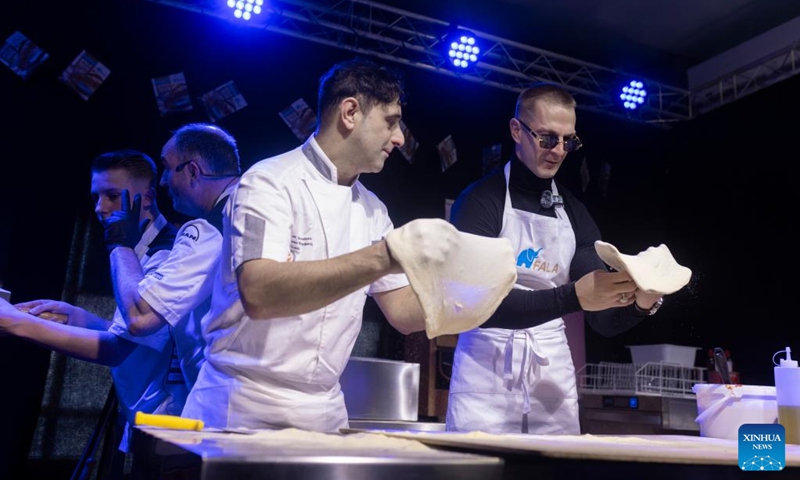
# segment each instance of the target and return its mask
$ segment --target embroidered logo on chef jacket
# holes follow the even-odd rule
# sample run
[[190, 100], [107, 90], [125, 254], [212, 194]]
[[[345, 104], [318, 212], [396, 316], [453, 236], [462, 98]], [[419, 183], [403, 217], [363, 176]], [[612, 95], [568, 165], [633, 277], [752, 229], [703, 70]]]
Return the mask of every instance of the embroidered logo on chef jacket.
[[540, 253], [544, 249], [541, 247], [535, 251], [533, 248], [529, 248], [520, 252], [517, 257], [517, 261], [516, 265], [519, 267], [523, 267], [537, 271], [542, 271], [546, 273], [558, 273], [560, 268], [558, 263], [552, 264], [538, 258]]
[[308, 236], [301, 236], [292, 234], [290, 241], [290, 250], [287, 261], [293, 261], [297, 258], [301, 251], [301, 250], [313, 248], [313, 241], [312, 237]]
[[785, 468], [785, 427], [780, 424], [744, 424], [739, 427], [738, 434], [738, 464], [743, 471], [779, 471]]
[[198, 241], [200, 233], [198, 228], [194, 225], [187, 225], [181, 234], [182, 237], [188, 238], [194, 241]]

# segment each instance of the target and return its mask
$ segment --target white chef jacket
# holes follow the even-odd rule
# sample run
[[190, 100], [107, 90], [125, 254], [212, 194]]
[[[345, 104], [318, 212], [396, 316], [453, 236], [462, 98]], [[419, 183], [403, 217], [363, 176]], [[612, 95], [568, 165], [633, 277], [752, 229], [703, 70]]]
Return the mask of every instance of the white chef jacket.
[[[133, 423], [135, 412], [180, 414], [180, 407], [173, 404], [171, 394], [164, 386], [167, 381], [173, 348], [160, 338], [169, 339], [169, 331], [167, 326], [148, 336], [135, 336], [130, 333], [118, 308], [114, 314], [111, 327], [107, 331], [138, 345], [119, 366], [110, 368], [120, 409], [126, 418], [125, 432], [120, 449], [127, 452], [128, 427]], [[147, 255], [149, 245], [167, 224], [166, 219], [160, 214], [146, 229], [134, 250], [139, 259], [146, 277], [155, 274], [159, 265], [167, 259], [170, 251], [165, 249]]]
[[[175, 343], [179, 368], [188, 391], [194, 385], [204, 360], [203, 353], [205, 345], [202, 335], [201, 320], [210, 308], [212, 290], [218, 267], [222, 245], [222, 234], [219, 228], [205, 219], [194, 219], [183, 224], [178, 232], [168, 258], [159, 265], [155, 274], [147, 276], [139, 283], [138, 291], [144, 300], [169, 323], [171, 336]], [[222, 208], [236, 186], [234, 182], [228, 186], [215, 203], [215, 209]], [[171, 338], [159, 331], [159, 335], [148, 336], [157, 348], [163, 348]], [[183, 406], [182, 400], [179, 413]]]
[[284, 154], [260, 161], [244, 173], [224, 218], [224, 246], [219, 280], [215, 284], [211, 312], [203, 319], [203, 330], [207, 342], [206, 359], [182, 416], [202, 419], [207, 426], [221, 428], [281, 428], [292, 427], [318, 431], [334, 431], [347, 426], [347, 416], [339, 380], [360, 330], [366, 295], [408, 286], [406, 275], [388, 275], [316, 311], [284, 318], [255, 320], [245, 314], [238, 292], [235, 270], [246, 261], [264, 258], [284, 262], [328, 259], [366, 247], [382, 239], [393, 227], [384, 204], [357, 180], [350, 186], [338, 186], [336, 169], [312, 136], [300, 147]]

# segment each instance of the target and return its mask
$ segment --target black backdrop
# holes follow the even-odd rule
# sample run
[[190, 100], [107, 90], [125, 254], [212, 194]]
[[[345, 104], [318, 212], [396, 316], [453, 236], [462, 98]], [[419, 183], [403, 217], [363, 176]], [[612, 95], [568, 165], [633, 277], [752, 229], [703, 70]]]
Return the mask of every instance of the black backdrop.
[[[217, 122], [238, 137], [244, 166], [300, 144], [277, 113], [301, 96], [316, 110], [316, 80], [335, 62], [352, 57], [352, 53], [151, 3], [130, 1], [5, 2], [0, 9], [0, 39], [19, 30], [50, 54], [50, 59], [26, 81], [0, 66], [2, 169], [0, 200], [0, 283], [19, 301], [61, 295], [73, 226], [78, 216], [90, 209], [88, 165], [97, 154], [113, 149], [138, 148], [157, 158], [171, 131], [187, 121], [208, 121], [197, 97], [233, 79], [249, 106]], [[630, 361], [625, 344], [668, 343], [699, 346], [698, 363], [713, 345], [729, 348], [744, 383], [772, 385], [771, 354], [787, 345], [800, 347], [794, 314], [796, 258], [788, 232], [795, 220], [795, 113], [800, 105], [800, 79], [793, 78], [669, 130], [648, 126], [580, 110], [577, 129], [586, 146], [563, 166], [558, 176], [582, 198], [595, 216], [605, 239], [629, 254], [665, 242], [679, 262], [694, 270], [691, 285], [667, 299], [659, 315], [617, 338], [605, 339], [587, 329], [587, 361]], [[361, 180], [387, 204], [396, 226], [418, 217], [444, 217], [444, 201], [481, 176], [482, 148], [502, 142], [504, 156], [511, 152], [507, 123], [513, 111], [516, 94], [400, 65], [406, 75], [409, 95], [403, 118], [421, 145], [412, 165], [395, 151], [381, 174], [363, 176]], [[0, 461], [0, 473], [25, 452], [37, 410], [48, 359], [46, 351], [10, 338], [0, 338], [0, 380], [5, 388]], [[84, 49], [112, 70], [110, 76], [86, 102], [58, 81], [58, 75]], [[194, 101], [194, 111], [165, 117], [159, 116], [149, 79], [183, 71]], [[434, 145], [452, 133], [460, 160], [442, 173]], [[579, 167], [585, 157], [592, 176], [586, 192], [580, 186]], [[603, 162], [611, 165], [611, 178], [605, 191], [598, 180]], [[179, 221], [163, 191], [159, 203], [167, 217]]]

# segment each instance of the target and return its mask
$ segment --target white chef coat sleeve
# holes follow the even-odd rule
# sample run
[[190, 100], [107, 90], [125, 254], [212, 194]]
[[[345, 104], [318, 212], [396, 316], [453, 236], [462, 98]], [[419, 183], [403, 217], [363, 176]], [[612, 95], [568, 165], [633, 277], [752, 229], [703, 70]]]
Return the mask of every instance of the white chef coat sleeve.
[[[141, 336], [131, 335], [123, 318], [118, 309], [116, 309], [112, 320], [112, 324], [108, 330], [109, 332], [134, 343], [152, 348], [158, 351], [163, 351], [170, 341], [171, 335], [167, 324], [152, 334]], [[152, 275], [156, 274], [159, 265], [167, 260], [171, 250], [159, 250], [146, 260], [142, 266], [145, 275], [145, 279]]]
[[244, 174], [232, 200], [230, 243], [232, 255], [232, 266], [234, 270], [247, 261], [264, 258], [283, 262], [287, 260], [290, 252], [290, 241], [293, 216], [289, 195], [280, 179], [267, 172], [256, 170]]
[[[386, 275], [371, 283], [367, 292], [370, 296], [374, 294], [394, 290], [409, 285], [409, 281], [407, 277], [403, 272], [399, 274], [392, 274]], [[381, 203], [380, 208], [374, 218], [374, 224], [373, 231], [377, 233], [374, 241], [380, 241], [394, 228], [385, 206]], [[381, 202], [376, 197], [376, 201]]]
[[147, 276], [139, 283], [138, 290], [143, 299], [172, 326], [176, 326], [181, 319], [187, 316], [199, 305], [208, 299], [211, 294], [213, 276], [221, 255], [222, 237], [219, 231], [205, 220], [197, 219], [186, 222], [179, 230], [167, 259], [159, 265], [155, 272]]

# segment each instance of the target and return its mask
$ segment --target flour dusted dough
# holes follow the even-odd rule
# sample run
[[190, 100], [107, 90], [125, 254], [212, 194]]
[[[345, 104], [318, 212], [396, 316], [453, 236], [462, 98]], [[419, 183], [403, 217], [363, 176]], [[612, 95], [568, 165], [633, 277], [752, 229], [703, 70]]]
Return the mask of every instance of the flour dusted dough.
[[[426, 333], [429, 339], [448, 334], [456, 334], [471, 330], [481, 325], [492, 315], [516, 282], [515, 256], [510, 241], [504, 238], [491, 238], [460, 232], [443, 220], [421, 219], [414, 229], [399, 228], [391, 232], [386, 238], [391, 253], [404, 269], [413, 290], [419, 299], [425, 315]], [[429, 258], [420, 244], [427, 238], [440, 238], [444, 235], [452, 236], [452, 243], [445, 258]]]
[[597, 240], [595, 244], [595, 250], [605, 263], [618, 271], [628, 272], [637, 286], [639, 288], [649, 293], [659, 293], [663, 295], [674, 293], [682, 288], [689, 282], [692, 273], [689, 268], [679, 265], [665, 244], [661, 244], [657, 247], [651, 247], [634, 256], [620, 253], [616, 247], [609, 243]]

